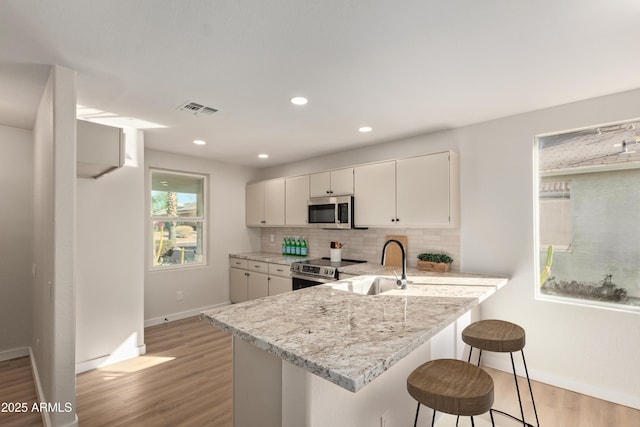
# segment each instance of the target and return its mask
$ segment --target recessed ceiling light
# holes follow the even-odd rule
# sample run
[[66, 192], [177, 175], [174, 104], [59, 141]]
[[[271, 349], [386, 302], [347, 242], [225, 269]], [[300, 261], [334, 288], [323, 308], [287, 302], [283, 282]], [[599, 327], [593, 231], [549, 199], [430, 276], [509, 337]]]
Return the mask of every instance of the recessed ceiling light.
[[290, 102], [295, 105], [304, 105], [308, 103], [308, 99], [304, 97], [295, 97], [291, 98]]
[[259, 154], [258, 157], [262, 159], [265, 159], [269, 157], [269, 155], [267, 154]]
[[358, 131], [362, 133], [367, 133], [372, 131], [372, 127], [368, 126], [363, 126], [359, 128]]
[[206, 141], [202, 140], [194, 140], [193, 143], [197, 145], [205, 145], [206, 143]]

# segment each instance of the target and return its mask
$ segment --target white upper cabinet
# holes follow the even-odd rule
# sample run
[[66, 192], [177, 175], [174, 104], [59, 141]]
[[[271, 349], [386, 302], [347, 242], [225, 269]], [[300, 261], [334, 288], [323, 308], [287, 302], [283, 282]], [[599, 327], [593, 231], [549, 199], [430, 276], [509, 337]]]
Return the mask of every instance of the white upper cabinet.
[[388, 226], [395, 225], [396, 210], [395, 189], [395, 161], [377, 163], [368, 165], [360, 166], [354, 168], [354, 188], [355, 192], [354, 201], [354, 216], [355, 226], [359, 227], [378, 226]]
[[246, 224], [251, 227], [285, 226], [307, 226], [308, 198], [354, 194], [354, 226], [359, 227], [419, 227], [426, 228], [457, 227], [459, 223], [460, 197], [459, 180], [459, 158], [457, 153], [448, 151], [439, 153], [345, 168], [307, 175], [249, 183], [246, 189]]
[[251, 183], [246, 186], [246, 222], [247, 226], [283, 226], [285, 223], [285, 178], [271, 180]]
[[288, 226], [306, 226], [308, 221], [308, 204], [310, 189], [310, 178], [308, 174], [302, 176], [286, 178], [285, 187], [285, 224]]
[[311, 174], [310, 177], [310, 197], [325, 197], [354, 194], [354, 168], [346, 168]]
[[409, 158], [396, 161], [396, 199], [397, 205], [396, 216], [396, 225], [410, 227], [418, 226], [441, 227], [455, 226], [457, 224], [459, 192], [458, 185], [458, 157], [456, 153], [444, 152], [431, 155]]
[[246, 185], [246, 222], [247, 226], [262, 226], [264, 219], [264, 182], [255, 182]]
[[331, 176], [331, 195], [334, 196], [345, 195], [349, 195], [354, 194], [354, 168], [346, 168], [342, 169], [333, 170], [330, 172]]
[[435, 154], [355, 167], [355, 226], [360, 227], [454, 227], [458, 225], [459, 211], [459, 165], [458, 154], [451, 152], [444, 152]]
[[325, 172], [315, 173], [310, 175], [310, 197], [329, 197], [331, 189], [330, 180], [330, 172], [329, 171]]
[[111, 171], [120, 168], [124, 165], [125, 157], [125, 142], [123, 130], [119, 128], [81, 120], [76, 120], [77, 126], [77, 145], [76, 152], [77, 168], [76, 172], [78, 178], [98, 178]]

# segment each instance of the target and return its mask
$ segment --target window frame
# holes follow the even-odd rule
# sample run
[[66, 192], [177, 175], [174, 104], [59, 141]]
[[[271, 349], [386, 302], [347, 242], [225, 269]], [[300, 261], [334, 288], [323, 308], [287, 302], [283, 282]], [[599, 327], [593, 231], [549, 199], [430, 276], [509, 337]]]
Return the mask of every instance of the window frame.
[[[172, 270], [200, 268], [208, 266], [208, 216], [208, 197], [209, 175], [203, 173], [191, 172], [155, 167], [149, 167], [148, 174], [148, 187], [146, 199], [147, 203], [147, 229], [149, 233], [147, 240], [148, 262], [148, 270], [154, 272]], [[158, 173], [189, 177], [202, 178], [203, 182], [202, 189], [202, 215], [194, 217], [180, 217], [154, 216], [152, 211], [153, 207], [152, 195], [154, 190], [153, 187], [153, 173]], [[182, 222], [193, 222], [201, 224], [202, 233], [201, 250], [202, 254], [201, 261], [181, 264], [154, 265], [154, 222], [159, 221], [167, 222], [171, 221]]]
[[[640, 306], [581, 298], [562, 295], [555, 295], [543, 293], [541, 284], [540, 286], [542, 249], [549, 247], [541, 245], [540, 238], [540, 184], [543, 177], [550, 177], [557, 174], [543, 174], [540, 170], [540, 141], [546, 137], [581, 131], [633, 123], [637, 123], [640, 119], [623, 120], [560, 131], [538, 134], [533, 137], [533, 154], [532, 158], [533, 168], [533, 206], [534, 210], [533, 239], [533, 250], [535, 299], [537, 300], [570, 305], [629, 313], [640, 313]], [[612, 166], [593, 166], [582, 172], [594, 172], [610, 170]], [[638, 169], [640, 166], [624, 165], [615, 170]]]

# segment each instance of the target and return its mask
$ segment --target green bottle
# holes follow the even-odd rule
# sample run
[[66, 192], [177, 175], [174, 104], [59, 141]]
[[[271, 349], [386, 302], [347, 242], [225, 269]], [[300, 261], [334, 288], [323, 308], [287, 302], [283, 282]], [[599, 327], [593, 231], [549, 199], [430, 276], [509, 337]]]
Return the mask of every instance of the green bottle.
[[286, 255], [290, 255], [291, 253], [291, 240], [289, 237], [285, 237], [285, 250]]
[[303, 235], [301, 243], [301, 256], [306, 257], [308, 254], [308, 249], [306, 239]]
[[286, 235], [283, 239], [282, 244], [282, 254], [283, 256], [286, 255]]

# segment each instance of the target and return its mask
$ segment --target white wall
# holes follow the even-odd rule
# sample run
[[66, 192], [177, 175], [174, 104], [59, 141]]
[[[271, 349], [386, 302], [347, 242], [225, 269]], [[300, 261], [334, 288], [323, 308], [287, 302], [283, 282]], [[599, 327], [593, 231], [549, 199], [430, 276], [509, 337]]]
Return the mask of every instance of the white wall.
[[[539, 134], [640, 117], [640, 89], [461, 128], [456, 134], [461, 148], [462, 193], [462, 250], [463, 268], [469, 271], [509, 273], [512, 279], [509, 285], [483, 305], [482, 318], [502, 318], [521, 324], [527, 331], [526, 356], [532, 375], [542, 381], [640, 409], [640, 396], [637, 391], [640, 377], [636, 359], [640, 339], [639, 314], [538, 300], [534, 297], [536, 289], [534, 251], [533, 136]], [[486, 358], [488, 363], [505, 368], [509, 365], [505, 357], [491, 357]]]
[[33, 156], [33, 131], [0, 125], [0, 182], [4, 183], [2, 199], [0, 203], [0, 271], [0, 361], [27, 355], [31, 336], [31, 270], [32, 252]]
[[144, 352], [144, 231], [145, 227], [144, 190], [144, 147], [142, 130], [126, 129], [126, 162], [124, 167], [97, 179], [77, 179], [77, 314], [76, 365], [79, 372], [135, 356]]
[[34, 127], [34, 172], [33, 261], [36, 274], [33, 283], [33, 300], [32, 311], [33, 327], [31, 344], [39, 397], [41, 401], [63, 405], [71, 404], [73, 409], [69, 412], [62, 411], [44, 414], [48, 424], [58, 426], [78, 425], [75, 410], [75, 216], [76, 190], [75, 181], [76, 162], [75, 157], [76, 147], [75, 126], [76, 104], [76, 73], [63, 67], [53, 66], [38, 110]]
[[[228, 254], [232, 253], [260, 250], [260, 231], [249, 229], [245, 226], [245, 184], [255, 178], [255, 169], [230, 165], [205, 159], [152, 150], [145, 150], [146, 179], [145, 196], [147, 205], [145, 212], [150, 212], [148, 197], [150, 190], [148, 168], [159, 168], [182, 172], [206, 174], [209, 179], [209, 187], [207, 208], [209, 213], [207, 251], [207, 265], [203, 267], [178, 268], [159, 271], [150, 271], [150, 243], [146, 245], [144, 313], [145, 323], [149, 325], [161, 322], [165, 317], [171, 320], [198, 313], [200, 309], [229, 302]], [[150, 238], [150, 226], [147, 219], [145, 227], [147, 242]], [[183, 300], [178, 302], [176, 296], [177, 291], [183, 291]]]
[[[511, 283], [482, 305], [482, 318], [500, 318], [521, 324], [527, 331], [526, 357], [532, 377], [548, 383], [630, 406], [640, 408], [640, 396], [637, 392], [640, 376], [636, 361], [640, 331], [638, 314], [537, 300], [535, 294], [536, 287], [534, 246], [533, 141], [536, 134], [551, 132], [640, 117], [640, 89], [437, 133], [413, 137], [309, 160], [261, 171], [260, 179], [291, 175], [360, 163], [441, 151], [449, 149], [460, 153], [461, 169], [461, 271], [510, 275]], [[487, 354], [484, 359], [488, 364], [505, 369], [510, 366], [504, 355], [498, 356]]]

